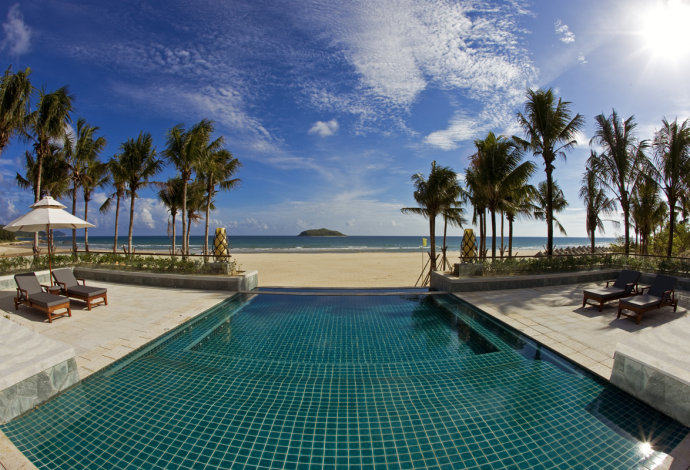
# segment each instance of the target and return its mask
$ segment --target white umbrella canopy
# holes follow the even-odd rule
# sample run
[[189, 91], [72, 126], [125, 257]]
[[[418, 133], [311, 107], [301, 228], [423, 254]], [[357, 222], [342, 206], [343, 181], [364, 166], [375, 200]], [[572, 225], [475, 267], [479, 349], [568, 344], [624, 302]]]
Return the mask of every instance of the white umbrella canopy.
[[65, 206], [55, 200], [50, 196], [46, 196], [31, 206], [32, 210], [26, 214], [12, 221], [4, 226], [4, 229], [14, 232], [18, 231], [29, 232], [35, 232], [46, 231], [54, 229], [74, 229], [90, 227], [94, 227], [94, 225], [75, 216], [64, 210]]
[[52, 254], [51, 250], [52, 232], [53, 229], [69, 228], [74, 229], [89, 227], [94, 227], [94, 225], [75, 216], [69, 213], [64, 210], [65, 206], [52, 198], [51, 196], [45, 196], [31, 206], [32, 210], [26, 214], [16, 219], [4, 226], [4, 229], [13, 232], [19, 231], [30, 232], [37, 232], [44, 231], [48, 233], [48, 256], [51, 286], [53, 284], [52, 273]]

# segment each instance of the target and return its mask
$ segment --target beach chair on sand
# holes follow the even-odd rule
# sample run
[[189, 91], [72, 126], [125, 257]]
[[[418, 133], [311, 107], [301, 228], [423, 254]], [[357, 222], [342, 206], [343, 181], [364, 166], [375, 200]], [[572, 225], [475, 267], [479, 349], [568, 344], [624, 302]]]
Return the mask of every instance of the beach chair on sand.
[[598, 303], [598, 310], [602, 311], [604, 303], [637, 294], [637, 285], [641, 272], [629, 270], [622, 270], [615, 281], [607, 281], [606, 287], [587, 289], [583, 290], [583, 302], [582, 306], [585, 307], [589, 300]]
[[[639, 324], [644, 313], [651, 310], [658, 309], [666, 305], [674, 307], [674, 312], [677, 310], [678, 300], [675, 296], [675, 290], [676, 278], [665, 275], [657, 275], [649, 287], [644, 287], [641, 294], [628, 298], [619, 300], [618, 312], [617, 319], [622, 315], [633, 318]], [[631, 310], [633, 314], [624, 313], [625, 310]], [[648, 289], [646, 294], [643, 292]]]
[[[88, 311], [93, 307], [102, 304], [107, 305], [107, 289], [90, 286], [86, 286], [84, 279], [76, 279], [72, 270], [68, 268], [53, 269], [53, 277], [56, 283], [61, 289], [61, 293], [69, 297], [78, 299], [86, 302]], [[97, 299], [101, 300], [94, 303]], [[78, 282], [81, 281], [81, 286]]]
[[[51, 286], [42, 286], [35, 275], [32, 271], [31, 273], [18, 274], [14, 276], [15, 281], [17, 285], [17, 295], [14, 300], [15, 310], [22, 304], [41, 311], [47, 315], [49, 322], [52, 322], [53, 318], [58, 318], [66, 315], [71, 317], [70, 302], [68, 298], [51, 292]], [[63, 312], [55, 313], [59, 310], [64, 310]]]

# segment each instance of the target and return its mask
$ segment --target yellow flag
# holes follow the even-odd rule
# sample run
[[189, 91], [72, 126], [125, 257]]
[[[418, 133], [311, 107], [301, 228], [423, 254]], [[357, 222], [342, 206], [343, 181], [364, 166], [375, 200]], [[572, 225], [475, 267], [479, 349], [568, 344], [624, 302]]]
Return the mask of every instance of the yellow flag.
[[422, 238], [422, 245], [423, 247], [427, 247], [427, 238]]

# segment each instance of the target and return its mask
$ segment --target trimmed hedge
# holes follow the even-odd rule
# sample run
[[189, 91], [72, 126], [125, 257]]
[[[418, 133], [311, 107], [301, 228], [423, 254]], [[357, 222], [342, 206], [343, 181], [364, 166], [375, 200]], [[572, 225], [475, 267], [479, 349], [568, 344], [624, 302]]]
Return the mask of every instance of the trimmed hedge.
[[[71, 255], [52, 255], [52, 268], [68, 266], [79, 266], [136, 271], [178, 273], [209, 274], [213, 273], [210, 265], [201, 259], [190, 259], [184, 260], [179, 257], [163, 257], [115, 254], [98, 254], [84, 253], [77, 256]], [[35, 271], [48, 269], [48, 259], [47, 255], [37, 257], [29, 256], [0, 258], [0, 274], [11, 274], [26, 271]], [[230, 263], [231, 272], [235, 273], [238, 269], [237, 264], [233, 259]]]
[[607, 254], [609, 255], [591, 255], [525, 258], [505, 258], [492, 261], [488, 260], [478, 263], [478, 275], [485, 276], [563, 272], [609, 268], [615, 269], [626, 267], [640, 271], [665, 273], [683, 276], [690, 276], [690, 258], [684, 259], [650, 258]]

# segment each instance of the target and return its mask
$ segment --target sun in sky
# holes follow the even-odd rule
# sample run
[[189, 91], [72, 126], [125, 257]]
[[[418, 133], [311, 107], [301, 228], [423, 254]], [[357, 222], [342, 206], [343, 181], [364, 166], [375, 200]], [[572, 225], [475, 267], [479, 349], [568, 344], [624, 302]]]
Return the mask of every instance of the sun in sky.
[[686, 0], [666, 0], [668, 1], [649, 2], [653, 4], [641, 11], [639, 20], [641, 24], [641, 35], [646, 49], [651, 57], [678, 62], [687, 58], [690, 48], [690, 2]]

